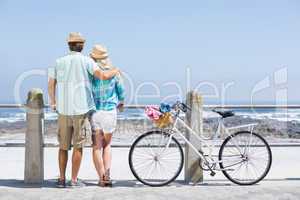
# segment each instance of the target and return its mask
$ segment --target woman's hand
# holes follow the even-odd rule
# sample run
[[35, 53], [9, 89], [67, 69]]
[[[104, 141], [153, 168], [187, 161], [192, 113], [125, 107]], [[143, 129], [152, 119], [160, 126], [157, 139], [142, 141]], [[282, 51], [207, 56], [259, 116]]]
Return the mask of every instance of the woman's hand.
[[120, 102], [117, 107], [117, 109], [120, 111], [118, 112], [123, 112], [124, 110], [124, 102]]
[[57, 101], [53, 100], [51, 101], [50, 102], [50, 108], [54, 111], [56, 111], [56, 102]]
[[51, 104], [50, 107], [53, 111], [56, 111], [56, 104]]

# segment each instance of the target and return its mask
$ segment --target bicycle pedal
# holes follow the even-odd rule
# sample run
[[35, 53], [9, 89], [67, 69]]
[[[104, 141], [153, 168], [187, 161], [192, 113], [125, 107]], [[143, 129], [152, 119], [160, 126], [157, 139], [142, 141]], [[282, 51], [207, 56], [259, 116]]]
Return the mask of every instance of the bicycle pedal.
[[211, 170], [210, 176], [215, 176], [216, 173], [212, 171]]
[[210, 156], [207, 154], [203, 154], [205, 153], [201, 150], [198, 150], [198, 152], [204, 156]]

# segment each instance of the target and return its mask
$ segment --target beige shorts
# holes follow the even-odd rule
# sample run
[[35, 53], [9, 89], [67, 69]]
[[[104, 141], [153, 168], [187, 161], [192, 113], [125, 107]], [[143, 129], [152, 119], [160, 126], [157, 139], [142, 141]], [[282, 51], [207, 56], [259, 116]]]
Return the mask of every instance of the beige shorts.
[[65, 115], [60, 115], [59, 113], [58, 120], [58, 140], [60, 149], [65, 150], [69, 150], [71, 149], [71, 145], [73, 144], [73, 148], [82, 148], [84, 145], [86, 138], [85, 122], [86, 123], [88, 123], [88, 114], [78, 115], [69, 116]]

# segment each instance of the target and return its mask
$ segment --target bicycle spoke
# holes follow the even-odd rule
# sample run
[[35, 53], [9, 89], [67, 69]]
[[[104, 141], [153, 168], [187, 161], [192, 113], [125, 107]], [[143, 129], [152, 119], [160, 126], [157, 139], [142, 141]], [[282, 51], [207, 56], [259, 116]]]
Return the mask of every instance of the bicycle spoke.
[[147, 174], [145, 178], [146, 179], [151, 175], [154, 167], [154, 165], [151, 165], [151, 167]]
[[[270, 152], [266, 144], [263, 139], [256, 134], [249, 132], [239, 132], [227, 140], [222, 146], [221, 161], [220, 165], [222, 169], [230, 168], [230, 171], [223, 171], [227, 178], [238, 184], [250, 184], [255, 183], [265, 177], [269, 170], [271, 161]], [[243, 153], [240, 156], [241, 164], [235, 164], [236, 161], [238, 161], [238, 153], [241, 149]], [[233, 156], [236, 155], [236, 157]]]
[[142, 168], [153, 162], [153, 160], [151, 160], [147, 162], [141, 162], [143, 163], [136, 164], [135, 169], [137, 170]]
[[[168, 182], [179, 175], [183, 165], [183, 156], [182, 151], [178, 143], [176, 143], [174, 138], [170, 138], [170, 136], [163, 133], [156, 132], [155, 134], [151, 134], [145, 135], [139, 139], [130, 155], [131, 163], [131, 169], [135, 171], [134, 175], [145, 184], [154, 185], [160, 185]], [[170, 146], [166, 145], [170, 144]]]

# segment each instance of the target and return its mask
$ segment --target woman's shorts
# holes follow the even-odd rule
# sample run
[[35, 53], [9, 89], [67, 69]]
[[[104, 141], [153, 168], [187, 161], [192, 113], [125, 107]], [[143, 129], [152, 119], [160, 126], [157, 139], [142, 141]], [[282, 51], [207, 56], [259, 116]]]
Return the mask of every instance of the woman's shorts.
[[92, 129], [94, 131], [98, 130], [102, 130], [104, 134], [108, 133], [112, 133], [115, 131], [117, 123], [117, 112], [115, 108], [114, 110], [108, 111], [102, 110], [98, 110], [93, 114], [91, 119]]

